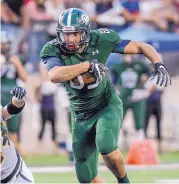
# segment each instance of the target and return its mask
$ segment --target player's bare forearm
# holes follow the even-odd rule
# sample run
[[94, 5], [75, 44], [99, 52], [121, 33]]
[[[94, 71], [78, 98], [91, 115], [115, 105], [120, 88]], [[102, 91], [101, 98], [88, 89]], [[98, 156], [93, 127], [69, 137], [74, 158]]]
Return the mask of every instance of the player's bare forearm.
[[160, 62], [161, 60], [159, 55], [154, 48], [150, 45], [146, 43], [133, 41], [129, 41], [131, 42], [125, 47], [124, 52], [126, 54], [144, 54], [148, 59], [154, 63]]
[[155, 47], [153, 47], [150, 45], [145, 43], [141, 43], [139, 48], [141, 52], [142, 53], [151, 61], [154, 63], [161, 62], [161, 59], [159, 55], [154, 48]]
[[49, 70], [48, 74], [50, 78], [51, 82], [56, 83], [64, 82], [65, 81], [69, 81], [81, 74], [88, 71], [89, 67], [90, 67], [90, 63], [88, 62], [84, 62], [79, 64], [69, 66], [65, 66], [57, 67], [59, 66], [54, 67], [50, 70]]

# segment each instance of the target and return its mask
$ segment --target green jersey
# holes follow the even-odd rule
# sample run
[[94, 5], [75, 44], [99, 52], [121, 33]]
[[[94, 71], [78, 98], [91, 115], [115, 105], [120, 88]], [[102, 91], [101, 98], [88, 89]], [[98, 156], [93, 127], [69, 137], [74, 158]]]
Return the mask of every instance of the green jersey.
[[122, 99], [123, 100], [127, 100], [130, 95], [131, 97], [133, 89], [137, 89], [142, 87], [141, 84], [141, 75], [144, 74], [149, 74], [149, 68], [144, 63], [139, 61], [137, 61], [130, 63], [122, 62], [118, 64], [115, 64], [111, 69], [115, 76], [120, 88], [120, 95]]
[[[92, 113], [97, 112], [97, 110], [102, 108], [109, 103], [109, 99], [114, 89], [107, 76], [103, 78], [102, 82], [98, 82], [97, 79], [88, 72], [85, 72], [72, 80], [64, 82], [64, 86], [66, 87], [70, 101], [72, 111], [74, 111], [76, 115], [83, 113], [88, 114]], [[121, 39], [117, 33], [111, 30], [105, 29], [100, 29], [98, 30], [91, 31], [90, 42], [88, 48], [86, 52], [82, 54], [74, 53], [76, 54], [64, 54], [60, 49], [56, 39], [49, 42], [44, 46], [41, 52], [41, 58], [43, 59], [43, 63], [50, 66], [51, 64], [46, 61], [46, 58], [53, 57], [58, 58], [61, 63], [59, 66], [63, 65], [64, 66], [78, 64], [85, 61], [91, 61], [92, 59], [96, 59], [101, 63], [105, 64], [107, 59], [111, 52], [115, 49], [116, 45], [121, 43]]]
[[12, 90], [12, 88], [16, 86], [16, 82], [18, 77], [17, 70], [16, 66], [12, 63], [8, 62], [7, 63], [1, 66], [1, 100], [3, 105], [7, 105], [3, 103], [8, 103], [8, 102], [11, 97], [12, 96], [6, 94], [9, 94], [10, 90]]

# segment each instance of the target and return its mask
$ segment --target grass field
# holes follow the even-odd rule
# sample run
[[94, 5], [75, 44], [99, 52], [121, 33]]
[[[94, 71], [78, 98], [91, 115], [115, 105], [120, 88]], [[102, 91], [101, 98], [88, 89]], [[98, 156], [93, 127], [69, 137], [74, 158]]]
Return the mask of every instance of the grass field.
[[[165, 170], [161, 169], [157, 170], [132, 170], [128, 171], [128, 175], [132, 183], [159, 183], [160, 180], [175, 180], [177, 179], [176, 183], [179, 183], [179, 170], [177, 169], [169, 169], [165, 168]], [[63, 166], [67, 165], [68, 161], [66, 155], [34, 155], [30, 156], [27, 156], [23, 158], [28, 166], [38, 166], [36, 167], [43, 166]], [[75, 172], [55, 173], [51, 173], [46, 172], [48, 173], [32, 173], [34, 174], [35, 182], [38, 183], [77, 183]], [[159, 155], [161, 163], [179, 163], [179, 152], [175, 152], [171, 153], [168, 153]], [[106, 171], [100, 172], [100, 174], [104, 179], [106, 183], [117, 183], [116, 180], [111, 173], [107, 170]], [[124, 154], [126, 159], [127, 154]]]
[[[66, 165], [68, 164], [68, 160], [66, 155], [65, 154], [61, 154], [59, 155], [31, 155], [23, 157], [27, 165], [32, 166], [55, 166]], [[172, 152], [170, 153], [160, 154], [159, 156], [161, 164], [162, 163], [179, 163], [179, 152]], [[127, 154], [125, 153], [124, 152], [124, 156], [125, 160], [127, 158]]]
[[[158, 170], [160, 171], [130, 171], [129, 170], [128, 175], [130, 179], [130, 182], [135, 183], [158, 183], [159, 180], [163, 180], [168, 179], [166, 180], [173, 179], [178, 179], [178, 183], [179, 181], [179, 171], [177, 170], [166, 170], [162, 171]], [[74, 172], [69, 172], [71, 173], [48, 173], [42, 174], [36, 173], [34, 174], [35, 182], [38, 183], [77, 183], [77, 181], [76, 176]], [[117, 182], [113, 175], [109, 172], [100, 172], [100, 176], [104, 178], [105, 183], [117, 183]]]

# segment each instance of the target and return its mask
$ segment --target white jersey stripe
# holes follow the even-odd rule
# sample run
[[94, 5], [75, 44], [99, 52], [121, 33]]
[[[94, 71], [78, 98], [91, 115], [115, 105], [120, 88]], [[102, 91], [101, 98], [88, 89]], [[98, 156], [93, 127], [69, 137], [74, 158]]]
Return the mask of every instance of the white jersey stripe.
[[73, 9], [74, 8], [70, 8], [69, 12], [68, 13], [67, 22], [67, 26], [71, 26], [71, 17]]

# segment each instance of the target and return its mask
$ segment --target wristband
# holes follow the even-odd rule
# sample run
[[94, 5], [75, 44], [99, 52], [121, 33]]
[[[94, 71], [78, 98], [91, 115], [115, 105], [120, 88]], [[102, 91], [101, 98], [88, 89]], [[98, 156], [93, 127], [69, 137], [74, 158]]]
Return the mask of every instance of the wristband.
[[25, 105], [25, 102], [23, 106], [19, 108], [12, 104], [12, 100], [7, 106], [7, 109], [8, 113], [12, 115], [20, 113], [23, 109]]

